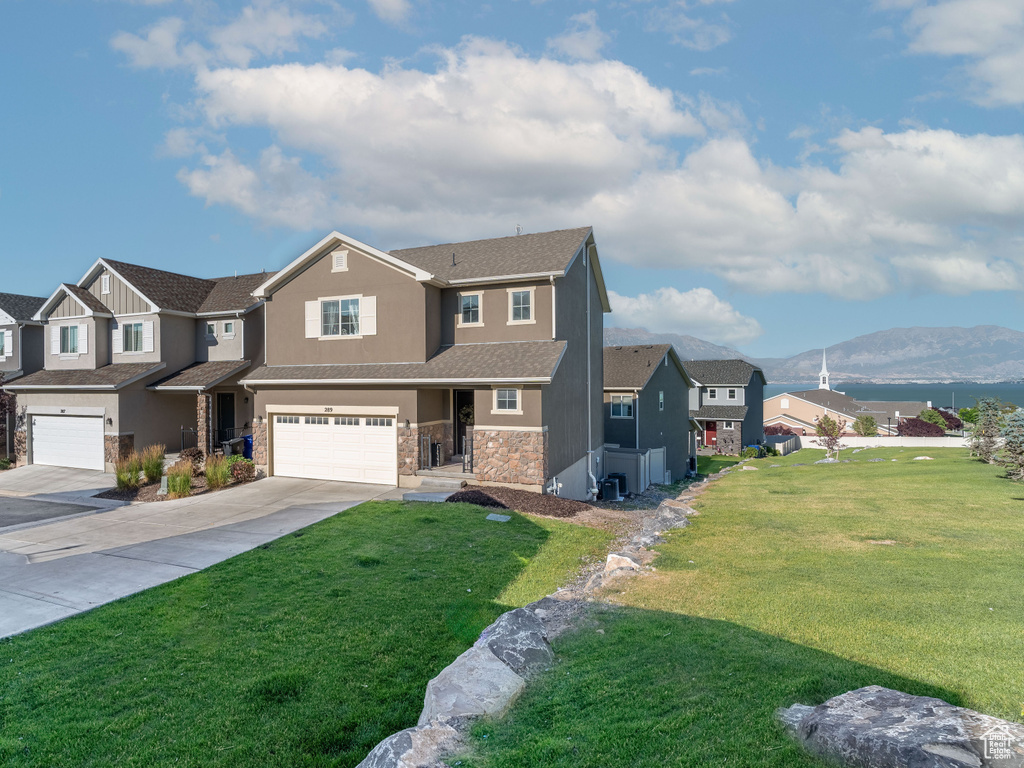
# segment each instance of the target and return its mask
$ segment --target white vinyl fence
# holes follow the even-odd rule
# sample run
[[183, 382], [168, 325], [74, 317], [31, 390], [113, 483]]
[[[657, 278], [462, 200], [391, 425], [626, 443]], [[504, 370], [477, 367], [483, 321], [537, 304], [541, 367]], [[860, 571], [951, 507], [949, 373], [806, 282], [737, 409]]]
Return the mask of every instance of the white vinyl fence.
[[[968, 447], [970, 437], [909, 437], [905, 436], [885, 437], [866, 437], [855, 436], [842, 438], [841, 445], [845, 448], [890, 447], [930, 447], [934, 448], [955, 447], [959, 448]], [[796, 440], [799, 448], [821, 448], [815, 435], [795, 436], [789, 438]]]

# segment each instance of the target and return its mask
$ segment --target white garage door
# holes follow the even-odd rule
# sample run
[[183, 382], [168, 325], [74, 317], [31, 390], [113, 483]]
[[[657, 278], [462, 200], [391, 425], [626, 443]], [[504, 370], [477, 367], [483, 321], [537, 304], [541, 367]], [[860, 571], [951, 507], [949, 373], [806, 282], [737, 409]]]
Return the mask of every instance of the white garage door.
[[36, 464], [97, 470], [104, 471], [104, 434], [102, 417], [70, 416], [51, 416], [33, 415], [31, 419], [32, 461]]
[[281, 476], [379, 484], [397, 485], [397, 429], [393, 417], [358, 417], [275, 415], [273, 419], [273, 474]]

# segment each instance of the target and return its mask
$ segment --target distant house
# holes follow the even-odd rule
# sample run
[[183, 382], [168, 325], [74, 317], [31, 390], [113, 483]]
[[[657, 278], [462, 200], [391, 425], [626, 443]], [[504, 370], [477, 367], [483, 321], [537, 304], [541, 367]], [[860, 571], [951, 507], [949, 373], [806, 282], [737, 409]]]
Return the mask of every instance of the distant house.
[[928, 403], [897, 401], [859, 401], [842, 393], [826, 389], [787, 392], [764, 400], [764, 427], [783, 425], [799, 435], [814, 435], [816, 430], [815, 420], [824, 415], [846, 422], [844, 434], [848, 436], [854, 435], [853, 424], [859, 416], [870, 416], [875, 419], [881, 435], [893, 435], [897, 433], [900, 419], [916, 417], [928, 407]]
[[[684, 477], [689, 468], [689, 457], [695, 454], [694, 436], [689, 415], [689, 393], [692, 383], [672, 346], [667, 344], [609, 347], [604, 347], [604, 417], [606, 446], [646, 450], [665, 450], [664, 467], [674, 479]], [[652, 481], [662, 482], [653, 469]]]
[[[32, 373], [43, 368], [43, 324], [32, 318], [46, 300], [45, 298], [5, 293], [0, 293], [0, 376], [4, 382], [11, 382], [26, 374]], [[13, 453], [15, 438], [15, 420], [0, 413], [0, 456], [8, 457]]]
[[763, 401], [763, 389], [766, 384], [764, 373], [760, 368], [742, 360], [709, 360], [705, 361], [688, 361], [683, 364], [694, 385], [690, 392], [690, 416], [698, 423], [701, 444], [727, 454], [738, 454], [744, 446], [763, 443], [764, 438], [762, 405]]

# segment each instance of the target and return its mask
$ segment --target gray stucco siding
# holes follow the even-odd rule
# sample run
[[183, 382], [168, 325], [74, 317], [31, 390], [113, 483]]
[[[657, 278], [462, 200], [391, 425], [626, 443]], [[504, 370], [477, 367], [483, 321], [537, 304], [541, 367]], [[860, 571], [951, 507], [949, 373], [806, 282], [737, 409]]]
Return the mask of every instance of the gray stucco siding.
[[[197, 362], [236, 360], [250, 359], [244, 355], [244, 348], [250, 344], [246, 334], [256, 330], [248, 324], [248, 318], [225, 315], [224, 316], [200, 318], [194, 322], [195, 358]], [[233, 323], [233, 333], [229, 334], [225, 331], [225, 323]], [[207, 324], [213, 324], [215, 333], [212, 337], [207, 332]], [[259, 326], [258, 333], [262, 334], [263, 329]]]

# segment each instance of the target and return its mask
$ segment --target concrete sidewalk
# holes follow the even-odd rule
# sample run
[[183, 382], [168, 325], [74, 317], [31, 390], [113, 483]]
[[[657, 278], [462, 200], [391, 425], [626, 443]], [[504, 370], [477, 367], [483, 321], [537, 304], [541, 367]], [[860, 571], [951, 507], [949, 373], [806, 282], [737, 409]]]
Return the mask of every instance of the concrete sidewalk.
[[390, 487], [272, 477], [239, 487], [187, 499], [133, 505], [63, 521], [57, 521], [0, 536], [0, 637], [16, 634], [197, 571], [371, 499], [392, 494]]

